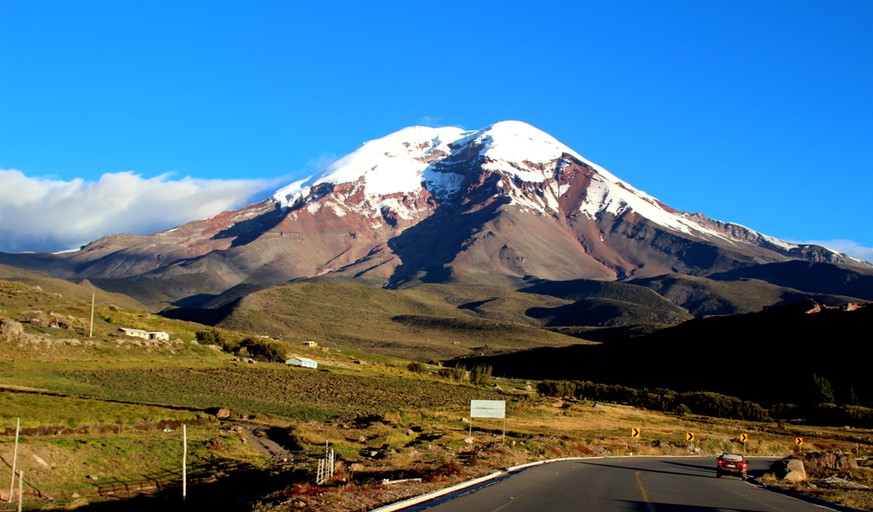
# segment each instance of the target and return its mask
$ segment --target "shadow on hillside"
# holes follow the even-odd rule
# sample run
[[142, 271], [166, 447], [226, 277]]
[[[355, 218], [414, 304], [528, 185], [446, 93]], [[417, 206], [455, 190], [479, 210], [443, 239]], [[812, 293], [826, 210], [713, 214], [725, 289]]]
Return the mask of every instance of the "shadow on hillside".
[[276, 208], [251, 219], [241, 221], [217, 233], [212, 237], [215, 239], [232, 238], [231, 247], [237, 247], [246, 245], [257, 239], [262, 234], [278, 225], [285, 218], [285, 213], [283, 209], [277, 206]]
[[[395, 270], [389, 281], [389, 288], [393, 288], [411, 279], [419, 279], [423, 282], [446, 282], [450, 279], [451, 269], [450, 264], [464, 248], [470, 234], [496, 216], [500, 206], [509, 202], [509, 198], [502, 198], [481, 209], [473, 212], [459, 211], [453, 207], [442, 207], [437, 209], [433, 215], [415, 225], [410, 227], [387, 243], [402, 263]], [[432, 233], [441, 233], [440, 237], [434, 237]]]
[[[166, 512], [202, 510], [217, 510], [229, 512], [251, 510], [252, 504], [265, 496], [282, 491], [294, 484], [313, 480], [310, 472], [297, 468], [278, 466], [265, 469], [242, 463], [230, 463], [226, 462], [206, 465], [190, 469], [186, 494], [183, 499], [181, 470], [176, 472], [165, 471], [158, 475], [150, 475], [144, 480], [133, 483], [118, 482], [100, 486], [97, 492], [102, 501], [76, 507], [79, 511], [112, 512], [141, 512], [158, 510]], [[43, 510], [68, 510], [68, 505]]]
[[[573, 345], [565, 347], [543, 347], [503, 354], [459, 358], [444, 361], [445, 366], [491, 366], [494, 375], [535, 380], [579, 380], [644, 389], [664, 388], [679, 392], [707, 391], [765, 404], [802, 404], [809, 401], [809, 376], [826, 376], [838, 400], [854, 396], [853, 401], [868, 405], [873, 397], [873, 382], [865, 372], [855, 370], [848, 361], [866, 341], [873, 318], [873, 306], [866, 305], [852, 310], [840, 308], [820, 308], [815, 302], [806, 300], [782, 307], [749, 314], [700, 318], [651, 332], [626, 330], [579, 332], [584, 339], [603, 340], [599, 345]], [[744, 378], [725, 378], [722, 361], [741, 370]]]

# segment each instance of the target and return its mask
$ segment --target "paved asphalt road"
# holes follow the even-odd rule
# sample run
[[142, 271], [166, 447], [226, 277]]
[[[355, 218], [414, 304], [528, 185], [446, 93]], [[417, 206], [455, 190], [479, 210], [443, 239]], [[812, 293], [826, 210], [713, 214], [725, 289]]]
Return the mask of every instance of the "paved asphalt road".
[[[624, 457], [563, 461], [540, 465], [510, 473], [481, 485], [441, 497], [433, 502], [418, 504], [403, 511], [452, 512], [549, 512], [572, 511], [601, 512], [775, 512], [821, 512], [826, 509], [730, 476], [715, 478], [715, 458], [679, 457], [667, 458]], [[761, 476], [776, 458], [751, 458], [749, 476]]]

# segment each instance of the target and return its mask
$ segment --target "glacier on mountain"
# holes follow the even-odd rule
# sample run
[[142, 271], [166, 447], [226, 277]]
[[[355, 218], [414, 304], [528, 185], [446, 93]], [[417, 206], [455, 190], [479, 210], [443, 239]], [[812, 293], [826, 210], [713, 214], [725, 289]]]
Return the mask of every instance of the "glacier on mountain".
[[[414, 212], [398, 196], [417, 195], [425, 189], [441, 200], [458, 193], [465, 177], [437, 165], [455, 154], [460, 154], [471, 147], [477, 148], [483, 171], [503, 173], [521, 182], [543, 185], [541, 194], [529, 194], [517, 187], [502, 185], [504, 194], [516, 204], [543, 214], [558, 212], [560, 197], [566, 193], [570, 185], [556, 182], [556, 177], [567, 164], [570, 157], [594, 170], [585, 193], [585, 201], [579, 205], [579, 212], [592, 219], [604, 214], [618, 216], [630, 211], [660, 225], [688, 234], [697, 233], [734, 242], [722, 229], [715, 229], [696, 221], [694, 217], [667, 208], [656, 199], [621, 180], [602, 167], [588, 160], [550, 135], [522, 121], [502, 121], [479, 130], [467, 130], [457, 127], [408, 127], [381, 138], [366, 142], [360, 148], [328, 165], [320, 174], [289, 184], [275, 192], [273, 199], [284, 208], [307, 202], [309, 211], [313, 212], [325, 205], [315, 203], [320, 196], [311, 195], [313, 189], [325, 184], [351, 184], [355, 193], [361, 193], [366, 203], [356, 210], [362, 213], [388, 208], [402, 218], [411, 218]], [[344, 209], [352, 206], [335, 202], [330, 204], [337, 215], [344, 215]]]

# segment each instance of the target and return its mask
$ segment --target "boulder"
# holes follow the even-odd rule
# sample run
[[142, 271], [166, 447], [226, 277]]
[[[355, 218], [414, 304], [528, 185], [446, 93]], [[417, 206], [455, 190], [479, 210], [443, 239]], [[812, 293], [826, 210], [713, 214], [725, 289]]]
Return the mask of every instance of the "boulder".
[[771, 473], [778, 479], [790, 482], [801, 482], [807, 480], [807, 474], [802, 460], [793, 458], [776, 461], [771, 468]]
[[23, 326], [20, 322], [7, 318], [0, 318], [0, 336], [11, 336], [18, 335], [23, 333]]
[[214, 407], [210, 408], [206, 408], [206, 412], [213, 415], [218, 419], [229, 419], [231, 416], [231, 411], [229, 408], [221, 407]]
[[41, 327], [49, 327], [49, 319], [45, 312], [41, 311], [28, 311], [23, 313], [21, 320], [22, 322], [27, 323]]

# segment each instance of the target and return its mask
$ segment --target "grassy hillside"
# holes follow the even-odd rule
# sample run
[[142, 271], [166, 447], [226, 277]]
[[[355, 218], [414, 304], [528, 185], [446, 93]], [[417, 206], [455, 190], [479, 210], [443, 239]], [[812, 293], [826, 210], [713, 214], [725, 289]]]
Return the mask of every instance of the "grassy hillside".
[[539, 298], [505, 289], [462, 287], [437, 285], [398, 290], [375, 288], [352, 282], [335, 280], [328, 283], [307, 282], [266, 289], [247, 295], [229, 307], [217, 325], [224, 328], [272, 336], [279, 339], [300, 341], [313, 339], [327, 346], [348, 350], [398, 356], [420, 361], [437, 360], [456, 356], [497, 353], [539, 346], [563, 346], [580, 343], [579, 339], [548, 331], [536, 325], [536, 320], [522, 313], [542, 299], [555, 305], [560, 302], [552, 298]]
[[109, 292], [91, 285], [87, 280], [77, 284], [66, 280], [50, 277], [40, 272], [18, 268], [0, 264], [0, 280], [24, 283], [52, 294], [59, 294], [64, 297], [90, 303], [93, 295], [99, 304], [112, 305], [126, 309], [142, 311], [146, 311], [147, 307], [124, 294]]
[[873, 301], [873, 267], [867, 264], [853, 266], [835, 265], [802, 261], [788, 261], [775, 263], [763, 264], [711, 275], [710, 278], [716, 280], [742, 280], [757, 279], [788, 288], [814, 293], [853, 297], [855, 301]]
[[[17, 469], [25, 471], [25, 510], [176, 510], [189, 509], [347, 512], [368, 510], [409, 495], [430, 491], [516, 464], [566, 456], [653, 454], [714, 456], [723, 450], [738, 449], [737, 434], [748, 431], [751, 440], [742, 447], [752, 455], [787, 456], [799, 434], [807, 439], [804, 451], [873, 454], [873, 433], [861, 429], [849, 430], [660, 414], [622, 405], [549, 398], [536, 394], [537, 381], [491, 377], [479, 386], [434, 364], [412, 365], [407, 358], [323, 347], [304, 347], [296, 341], [284, 340], [288, 352], [317, 359], [319, 369], [294, 368], [278, 363], [251, 362], [193, 342], [194, 333], [205, 326], [100, 304], [93, 337], [83, 328], [89, 303], [16, 282], [0, 281], [0, 318], [21, 322], [22, 330], [0, 333], [0, 461], [0, 481], [9, 481], [17, 420], [21, 425]], [[389, 293], [350, 287], [332, 295], [315, 287], [324, 300], [303, 311], [351, 323], [345, 332], [380, 333], [378, 322], [387, 322], [385, 339], [412, 328], [471, 344], [521, 333], [532, 326], [481, 319], [478, 309], [524, 299], [504, 297], [491, 290], [485, 303], [473, 291]], [[506, 400], [507, 420], [468, 419], [471, 399]], [[290, 286], [284, 293], [256, 296], [262, 309], [314, 300], [311, 292]], [[314, 484], [317, 464], [327, 444], [337, 453], [337, 473], [324, 485]], [[114, 328], [121, 324], [172, 333], [170, 341], [149, 341], [115, 335]], [[49, 327], [24, 321], [32, 311], [60, 312], [74, 320], [72, 327]], [[184, 505], [180, 498], [183, 429], [187, 437], [188, 498]], [[629, 428], [642, 427], [645, 439], [631, 442]], [[403, 486], [384, 485], [382, 480], [421, 479]], [[297, 313], [294, 320], [318, 326], [318, 319]], [[220, 329], [222, 336], [240, 338], [252, 333]], [[683, 441], [687, 431], [696, 432], [695, 444]]]
[[809, 298], [821, 304], [837, 306], [851, 302], [859, 302], [857, 298], [840, 295], [831, 295], [826, 293], [806, 292], [756, 279], [742, 278], [739, 274], [730, 279], [733, 274], [724, 274], [721, 279], [715, 279], [677, 274], [672, 274], [651, 278], [633, 280], [631, 283], [649, 288], [668, 300], [697, 317], [716, 315], [730, 315], [756, 312], [768, 308], [781, 306]]

